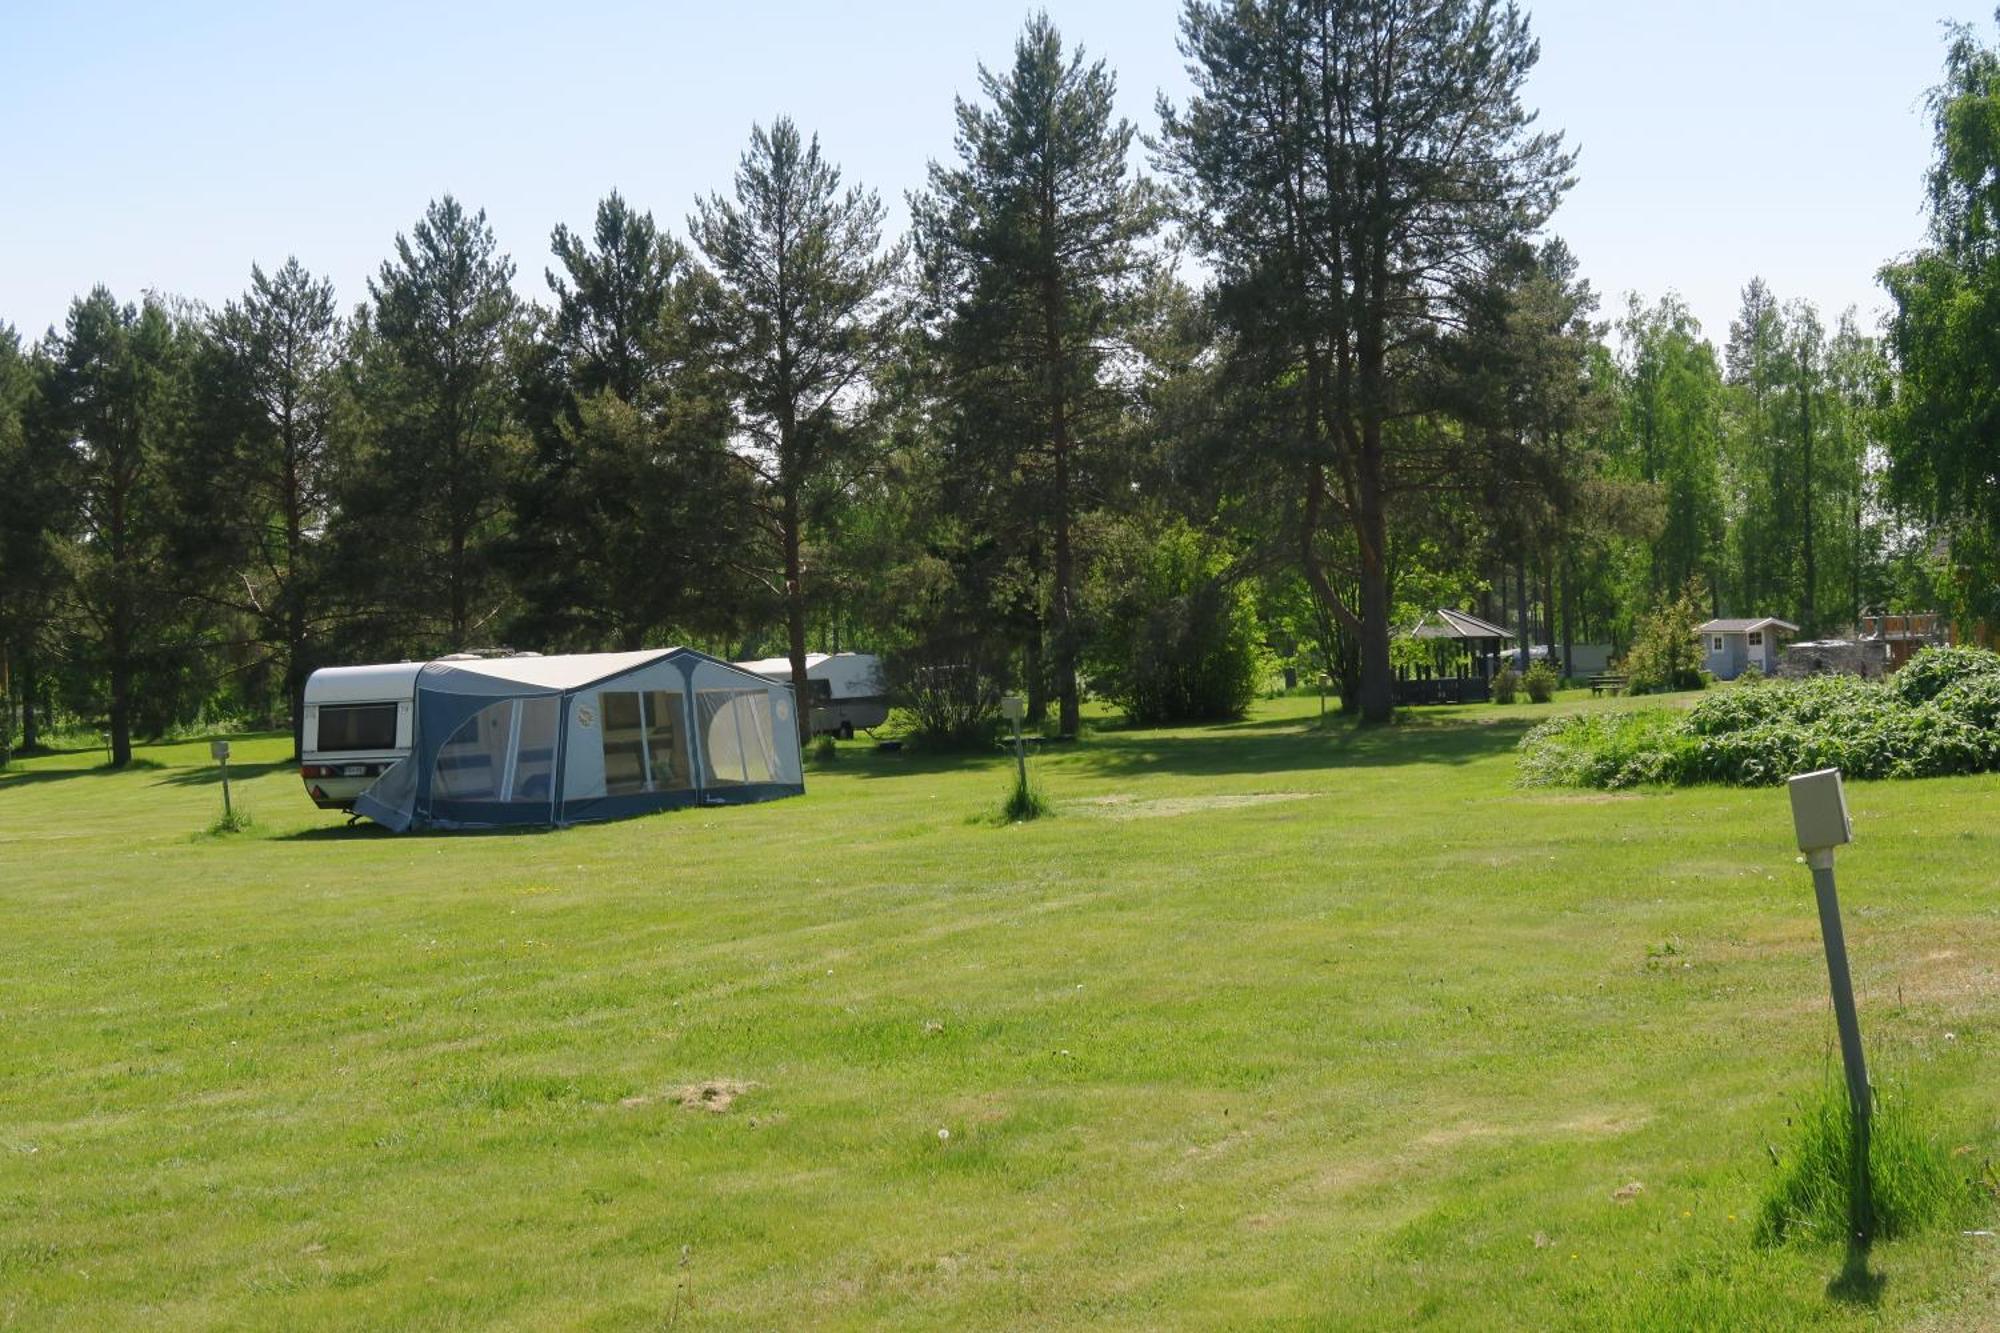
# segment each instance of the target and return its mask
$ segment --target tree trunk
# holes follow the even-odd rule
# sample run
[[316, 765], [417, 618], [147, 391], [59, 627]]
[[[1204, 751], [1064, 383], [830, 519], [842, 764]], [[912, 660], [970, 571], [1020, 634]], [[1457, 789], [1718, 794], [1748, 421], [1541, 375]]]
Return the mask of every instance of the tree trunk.
[[1574, 576], [1567, 552], [1560, 559], [1557, 587], [1561, 594], [1560, 624], [1561, 628], [1562, 670], [1564, 678], [1574, 678], [1573, 654], [1574, 644], [1574, 603], [1575, 599]]
[[17, 674], [21, 704], [21, 753], [32, 753], [39, 749], [40, 720], [37, 710], [37, 692], [39, 687], [33, 648], [24, 648], [20, 655]]
[[111, 694], [109, 716], [112, 767], [128, 766], [132, 758], [130, 716], [132, 669], [127, 635], [122, 626], [114, 627], [110, 648], [110, 680]]
[[[1802, 628], [1808, 633], [1814, 633], [1817, 627], [1816, 604], [1816, 569], [1813, 521], [1813, 443], [1811, 395], [1802, 383], [1801, 399], [1803, 483], [1802, 506], [1802, 550], [1804, 573], [1804, 593], [1802, 601]], [[1802, 364], [1802, 376], [1807, 368]]]
[[1373, 486], [1364, 488], [1363, 512], [1358, 517], [1365, 534], [1361, 543], [1359, 660], [1360, 676], [1360, 711], [1363, 722], [1384, 724], [1393, 718], [1393, 698], [1389, 624], [1390, 600], [1386, 563], [1383, 557], [1386, 544], [1386, 519], [1378, 492]]
[[1074, 737], [1080, 731], [1080, 704], [1071, 600], [1073, 565], [1069, 512], [1067, 447], [1058, 449], [1055, 462], [1056, 511], [1055, 518], [1053, 611], [1052, 621], [1055, 643], [1056, 688], [1059, 704], [1059, 733], [1065, 737]]
[[814, 700], [807, 674], [806, 655], [806, 603], [802, 580], [800, 517], [797, 495], [789, 494], [784, 497], [781, 515], [789, 655], [794, 693], [794, 705], [799, 741], [802, 750], [814, 735], [812, 719]]
[[1524, 674], [1529, 669], [1533, 636], [1531, 608], [1529, 599], [1525, 557], [1517, 554], [1515, 565], [1515, 585], [1517, 604], [1516, 610], [1520, 636], [1517, 654], [1517, 670]]
[[295, 761], [303, 757], [303, 720], [305, 685], [308, 672], [301, 639], [294, 639], [289, 650], [285, 675], [285, 686], [287, 702], [290, 712], [290, 726], [293, 743], [293, 757]]
[[1039, 726], [1046, 721], [1048, 709], [1048, 696], [1044, 658], [1042, 626], [1038, 622], [1027, 638], [1024, 647], [1024, 686], [1026, 706], [1024, 721], [1032, 726]]

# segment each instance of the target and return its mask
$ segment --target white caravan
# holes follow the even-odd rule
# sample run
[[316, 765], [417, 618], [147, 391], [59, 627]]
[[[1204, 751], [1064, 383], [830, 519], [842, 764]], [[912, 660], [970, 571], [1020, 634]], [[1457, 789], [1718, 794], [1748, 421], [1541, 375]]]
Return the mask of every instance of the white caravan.
[[356, 796], [411, 750], [415, 684], [423, 662], [324, 668], [312, 672], [305, 686], [300, 775], [314, 803], [322, 808], [350, 809]]
[[[851, 739], [856, 730], [870, 730], [887, 722], [889, 707], [879, 658], [871, 653], [811, 653], [806, 656], [807, 678], [813, 697], [812, 734], [832, 734]], [[739, 662], [734, 665], [777, 683], [792, 683], [790, 658], [780, 657]]]

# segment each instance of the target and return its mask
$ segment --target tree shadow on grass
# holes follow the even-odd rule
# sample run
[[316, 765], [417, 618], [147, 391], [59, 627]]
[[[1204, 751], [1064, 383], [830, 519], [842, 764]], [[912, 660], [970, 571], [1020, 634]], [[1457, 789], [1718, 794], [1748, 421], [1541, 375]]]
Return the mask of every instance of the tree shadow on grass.
[[167, 766], [147, 758], [135, 758], [128, 766], [115, 768], [104, 762], [91, 765], [73, 767], [0, 770], [0, 793], [13, 786], [35, 785], [46, 782], [84, 778], [105, 778], [137, 773], [165, 771]]
[[[150, 785], [157, 786], [183, 786], [220, 785], [221, 773], [218, 766], [211, 764], [174, 769]], [[232, 762], [228, 771], [232, 782], [248, 781], [271, 773], [296, 768], [297, 760], [285, 759], [252, 763]]]
[[1106, 732], [1079, 749], [1068, 766], [1073, 771], [1116, 775], [1161, 772], [1189, 775], [1223, 775], [1411, 765], [1463, 765], [1512, 751], [1530, 724], [1523, 721], [1427, 720], [1366, 728], [1347, 723], [1297, 726], [1284, 730], [1253, 730], [1258, 724], [1226, 724], [1198, 732]]
[[[1037, 758], [1070, 774], [1118, 776], [1151, 773], [1225, 776], [1419, 764], [1462, 765], [1511, 751], [1537, 718], [1482, 718], [1470, 711], [1439, 715], [1417, 714], [1387, 726], [1361, 726], [1344, 719], [1260, 719], [1172, 729], [1131, 728], [1115, 725], [1094, 727], [1081, 742], [1040, 749]], [[962, 771], [1011, 757], [1011, 747], [954, 751], [915, 751], [844, 758], [834, 772], [847, 772], [865, 780]]]

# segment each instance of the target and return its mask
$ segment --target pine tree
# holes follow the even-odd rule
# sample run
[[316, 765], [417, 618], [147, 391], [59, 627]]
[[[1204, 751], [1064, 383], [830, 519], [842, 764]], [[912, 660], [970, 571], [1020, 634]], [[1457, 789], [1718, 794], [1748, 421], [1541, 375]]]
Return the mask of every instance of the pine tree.
[[[1363, 717], [1378, 722], [1390, 716], [1391, 516], [1401, 494], [1434, 486], [1436, 437], [1417, 441], [1395, 429], [1425, 384], [1426, 349], [1463, 324], [1469, 303], [1481, 299], [1492, 263], [1542, 224], [1567, 186], [1572, 160], [1557, 135], [1537, 133], [1520, 93], [1539, 51], [1519, 10], [1492, 0], [1187, 0], [1181, 42], [1197, 91], [1185, 109], [1162, 102], [1162, 160], [1181, 187], [1191, 231], [1213, 265], [1238, 367], [1271, 387], [1278, 402], [1268, 434], [1273, 466], [1290, 473], [1299, 560], [1316, 593], [1359, 638]], [[1344, 596], [1328, 572], [1325, 551], [1352, 543], [1354, 596]]]
[[106, 680], [111, 762], [116, 767], [130, 763], [138, 684], [144, 672], [161, 667], [185, 603], [170, 552], [179, 519], [169, 469], [187, 431], [189, 333], [160, 302], [149, 299], [141, 306], [121, 305], [100, 286], [73, 303], [62, 333], [52, 333], [46, 349], [47, 375], [44, 389], [53, 428], [72, 446], [71, 497], [77, 521], [69, 558], [75, 571], [73, 601], [88, 638], [81, 648]]
[[332, 612], [321, 546], [331, 509], [334, 476], [333, 425], [344, 335], [331, 284], [310, 274], [295, 258], [290, 258], [272, 275], [253, 265], [250, 289], [212, 318], [197, 369], [196, 394], [201, 425], [183, 491], [192, 526], [212, 536], [194, 554], [225, 566], [217, 587], [224, 604], [247, 619], [254, 642], [280, 663], [296, 752], [302, 739], [304, 682], [315, 664], [318, 641]]
[[499, 253], [483, 211], [470, 214], [450, 195], [434, 202], [369, 284], [372, 305], [355, 328], [353, 392], [359, 404], [358, 441], [338, 495], [337, 531], [343, 575], [371, 604], [369, 609], [392, 642], [463, 650], [493, 630], [505, 608], [505, 594], [493, 567], [494, 545], [502, 527], [507, 483], [521, 448], [509, 351], [518, 316], [511, 261]]
[[590, 238], [557, 227], [551, 245], [562, 268], [547, 273], [556, 300], [523, 376], [526, 421], [536, 447], [515, 494], [516, 530], [506, 546], [506, 563], [524, 602], [520, 630], [535, 643], [637, 649], [665, 633], [717, 638], [739, 631], [758, 601], [741, 569], [750, 502], [746, 473], [729, 450], [729, 409], [703, 360], [697, 309], [705, 283], [683, 248], [614, 193], [600, 203]]
[[741, 455], [756, 475], [761, 523], [776, 548], [801, 739], [809, 738], [811, 722], [805, 660], [811, 572], [805, 554], [810, 509], [836, 503], [851, 473], [864, 465], [884, 405], [871, 384], [891, 350], [899, 314], [890, 286], [902, 262], [901, 248], [882, 249], [882, 204], [874, 192], [841, 187], [840, 170], [822, 156], [817, 138], [805, 142], [791, 119], [780, 117], [769, 129], [753, 127], [750, 147], [740, 159], [732, 200], [715, 194], [700, 202], [689, 229], [718, 281], [709, 305], [715, 334], [712, 356], [749, 448]]
[[1061, 731], [1070, 736], [1079, 728], [1074, 520], [1087, 503], [1094, 456], [1114, 440], [1130, 392], [1112, 371], [1113, 359], [1129, 344], [1150, 267], [1141, 245], [1158, 223], [1150, 192], [1128, 172], [1133, 126], [1114, 117], [1115, 79], [1102, 61], [1087, 63], [1082, 50], [1066, 55], [1060, 33], [1044, 12], [1031, 19], [1017, 41], [1012, 68], [998, 75], [982, 66], [978, 78], [988, 106], [958, 101], [958, 165], [931, 165], [929, 195], [913, 202], [919, 250], [931, 294], [940, 308], [946, 384], [964, 447], [987, 457], [990, 475], [1028, 495], [1027, 506], [1049, 529], [1048, 615]]

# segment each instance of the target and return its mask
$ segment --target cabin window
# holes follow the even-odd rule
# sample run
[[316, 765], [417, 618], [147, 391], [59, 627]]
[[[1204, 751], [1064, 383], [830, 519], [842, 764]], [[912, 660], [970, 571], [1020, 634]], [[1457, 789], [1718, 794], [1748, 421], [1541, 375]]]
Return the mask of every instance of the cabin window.
[[692, 769], [682, 725], [682, 696], [679, 692], [657, 691], [605, 691], [600, 694], [606, 794], [617, 795], [659, 790], [686, 790], [692, 787]]
[[1761, 631], [1751, 631], [1748, 635], [1748, 645], [1754, 648], [1763, 646], [1763, 635]]
[[1719, 635], [1712, 637], [1712, 650], [1718, 654], [1723, 651], [1724, 643], [1723, 638]]
[[394, 750], [397, 742], [398, 705], [392, 702], [345, 705], [320, 705], [318, 711], [317, 751], [333, 753]]

